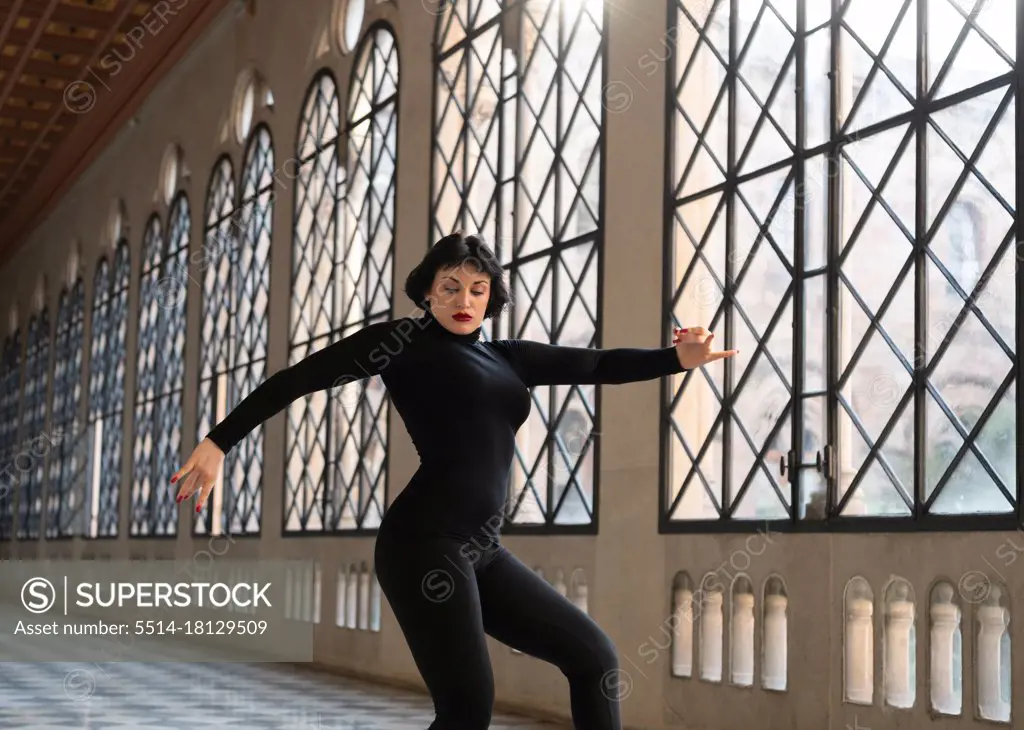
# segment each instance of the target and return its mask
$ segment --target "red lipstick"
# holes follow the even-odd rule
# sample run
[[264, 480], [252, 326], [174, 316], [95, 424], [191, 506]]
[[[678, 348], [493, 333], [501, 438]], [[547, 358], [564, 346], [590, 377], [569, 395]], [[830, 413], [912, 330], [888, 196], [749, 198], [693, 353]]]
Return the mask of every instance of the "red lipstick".
[[453, 315], [453, 319], [457, 321], [463, 322], [472, 320], [472, 316], [468, 314], [460, 313]]

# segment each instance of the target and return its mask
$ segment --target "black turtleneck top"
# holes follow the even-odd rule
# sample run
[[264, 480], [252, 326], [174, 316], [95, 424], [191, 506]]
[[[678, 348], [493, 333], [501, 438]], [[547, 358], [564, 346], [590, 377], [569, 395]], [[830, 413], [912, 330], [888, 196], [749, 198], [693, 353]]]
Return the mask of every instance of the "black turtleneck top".
[[529, 388], [537, 385], [616, 384], [649, 380], [683, 371], [674, 347], [597, 349], [560, 346], [520, 339], [481, 341], [479, 329], [465, 335], [448, 331], [428, 311], [421, 318], [409, 317], [369, 325], [268, 378], [207, 434], [225, 454], [255, 427], [303, 396], [379, 375], [418, 452], [421, 464], [408, 485], [387, 510], [381, 531], [393, 524], [401, 534], [424, 534], [468, 538], [496, 532], [492, 529], [503, 520], [516, 434], [530, 412]]

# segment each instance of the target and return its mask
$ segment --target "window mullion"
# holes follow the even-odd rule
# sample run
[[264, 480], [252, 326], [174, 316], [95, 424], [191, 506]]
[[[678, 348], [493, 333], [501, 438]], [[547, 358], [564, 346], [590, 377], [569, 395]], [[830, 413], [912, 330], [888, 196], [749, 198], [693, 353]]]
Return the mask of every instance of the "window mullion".
[[800, 492], [800, 478], [803, 459], [803, 419], [804, 375], [806, 355], [805, 330], [805, 261], [806, 213], [804, 203], [806, 192], [806, 101], [804, 80], [806, 76], [806, 3], [800, 0], [796, 6], [795, 67], [795, 142], [796, 152], [794, 163], [794, 245], [793, 257], [794, 275], [793, 335], [791, 421], [791, 441], [787, 456], [788, 476], [790, 483], [790, 502], [791, 522], [795, 524], [799, 519], [802, 496]]
[[[737, 130], [738, 118], [736, 97], [737, 93], [738, 61], [738, 20], [740, 13], [740, 0], [729, 0], [730, 6], [728, 27], [729, 41], [729, 53], [726, 83], [728, 87], [726, 183], [724, 193], [726, 197], [724, 298], [723, 302], [725, 341], [730, 348], [735, 341], [734, 290], [734, 263], [736, 243], [735, 209], [737, 190]], [[722, 516], [729, 519], [732, 513], [731, 495], [732, 479], [732, 431], [734, 411], [734, 386], [735, 364], [730, 358], [724, 361], [724, 409], [722, 427]]]
[[[841, 44], [840, 24], [841, 0], [832, 0], [830, 24], [830, 95], [829, 142], [826, 153], [828, 168], [826, 228], [826, 299], [827, 303], [826, 326], [826, 402], [827, 438], [826, 453], [822, 455], [826, 482], [826, 521], [837, 516], [839, 463], [844, 455], [838, 454], [839, 429], [838, 416], [838, 387], [840, 352], [840, 300], [838, 266], [842, 201], [839, 175], [841, 171], [838, 147], [835, 141], [839, 133], [841, 94], [839, 70], [841, 66]], [[839, 458], [828, 459], [830, 454]]]
[[[1015, 159], [1024, 148], [1024, 109], [1021, 104], [1024, 97], [1024, 75], [1020, 67], [1020, 60], [1024, 51], [1024, 14], [1018, 5], [1016, 16], [1016, 52], [1014, 114], [1015, 112], [1015, 148], [1017, 152]], [[1014, 312], [1016, 333], [1015, 342], [1015, 351], [1024, 341], [1024, 319], [1021, 315], [1024, 304], [1024, 278], [1021, 274], [1019, 265], [1015, 265], [1014, 270], [1016, 293]], [[1015, 391], [1016, 399], [1015, 438], [1017, 459], [1021, 451], [1020, 424], [1024, 423], [1024, 403], [1018, 382]], [[1016, 180], [1015, 191], [1015, 212], [1019, 214], [1024, 198], [1024, 166], [1018, 160], [1015, 171]], [[1015, 508], [1017, 526], [1024, 523], [1024, 510], [1021, 505], [1024, 500], [1024, 478], [1020, 469], [1016, 470], [1017, 501]], [[1014, 363], [1015, 377], [1019, 379], [1019, 353], [1015, 352]], [[1016, 230], [1017, 239], [1022, 238], [1019, 226]], [[1019, 264], [1020, 251], [1015, 252]]]
[[914, 410], [914, 502], [912, 519], [918, 522], [924, 515], [927, 435], [926, 390], [928, 293], [926, 260], [927, 210], [927, 140], [926, 127], [927, 123], [928, 71], [928, 3], [918, 1], [917, 6], [917, 54], [915, 115], [911, 124], [916, 134], [915, 239], [914, 243], [915, 311], [914, 321], [916, 350], [913, 365], [912, 381]]

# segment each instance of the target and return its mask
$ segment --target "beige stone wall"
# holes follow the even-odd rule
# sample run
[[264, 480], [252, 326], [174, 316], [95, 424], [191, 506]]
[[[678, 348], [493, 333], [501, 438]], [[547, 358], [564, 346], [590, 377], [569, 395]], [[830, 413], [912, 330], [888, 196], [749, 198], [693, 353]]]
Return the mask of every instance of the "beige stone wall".
[[[640, 728], [859, 728], [981, 727], [970, 720], [931, 721], [927, 711], [927, 595], [932, 582], [944, 576], [956, 583], [971, 570], [1007, 581], [1012, 591], [1016, 711], [1022, 712], [1024, 664], [1019, 613], [1024, 597], [1021, 567], [996, 556], [1009, 540], [1024, 546], [1024, 537], [1011, 534], [959, 534], [771, 535], [754, 548], [747, 535], [659, 535], [658, 530], [658, 382], [603, 388], [600, 469], [600, 533], [595, 537], [509, 537], [506, 544], [529, 565], [587, 571], [590, 612], [616, 642], [632, 687], [623, 707], [628, 726]], [[254, 123], [267, 122], [273, 135], [278, 167], [292, 156], [301, 104], [310, 79], [322, 67], [333, 69], [344, 96], [353, 58], [335, 50], [329, 0], [260, 1], [255, 19], [228, 10], [145, 104], [133, 125], [125, 129], [0, 273], [0, 313], [16, 303], [24, 333], [38, 277], [45, 276], [52, 321], [70, 249], [79, 240], [88, 303], [96, 260], [112, 243], [104, 233], [112, 201], [123, 199], [131, 228], [132, 276], [129, 311], [138, 312], [141, 237], [148, 215], [168, 213], [156, 194], [161, 159], [169, 142], [180, 144], [190, 176], [183, 184], [192, 208], [192, 251], [201, 246], [205, 192], [213, 163], [226, 152], [239, 168], [243, 147], [223, 131], [230, 122], [232, 95], [239, 73], [253, 68], [263, 75], [276, 100], [273, 110], [259, 108]], [[604, 346], [659, 346], [662, 322], [664, 64], [645, 76], [637, 60], [654, 50], [663, 55], [665, 1], [609, 3], [608, 81], [626, 83], [633, 93], [628, 109], [607, 115], [606, 234], [603, 325]], [[754, 584], [759, 616], [763, 581], [774, 572], [784, 577], [789, 598], [789, 690], [772, 694], [761, 689], [759, 654], [753, 690], [669, 677], [669, 650], [651, 651], [670, 615], [672, 576], [685, 569], [694, 580], [727, 564], [729, 575], [744, 569]], [[385, 604], [380, 634], [334, 628], [335, 581], [339, 568], [372, 559], [372, 538], [281, 536], [285, 423], [280, 415], [266, 425], [262, 537], [235, 539], [230, 558], [288, 557], [319, 562], [323, 578], [316, 661], [392, 681], [418, 684], [417, 673], [393, 618]], [[417, 0], [398, 0], [398, 5], [368, 3], [367, 22], [389, 20], [398, 39], [401, 64], [400, 119], [395, 272], [401, 278], [422, 255], [428, 238], [433, 16]], [[120, 537], [113, 541], [13, 544], [1, 548], [23, 557], [38, 555], [187, 558], [209, 541], [192, 539], [184, 510], [175, 540], [130, 540], [127, 535], [137, 315], [128, 324], [128, 360]], [[917, 698], [914, 710], [882, 710], [882, 594], [892, 574], [911, 581], [917, 603]], [[875, 707], [856, 707], [842, 703], [843, 587], [854, 574], [867, 577], [875, 593]], [[494, 643], [491, 648], [500, 701], [568, 717], [567, 685], [558, 671]], [[270, 373], [286, 365], [293, 198], [291, 190], [278, 195], [275, 205], [271, 272]], [[188, 291], [183, 457], [194, 447], [201, 293], [198, 274]], [[415, 453], [399, 419], [392, 413], [390, 453], [392, 496], [416, 469]], [[964, 704], [970, 717], [974, 685], [969, 662], [965, 667]], [[969, 610], [964, 618], [965, 656], [973, 636]]]

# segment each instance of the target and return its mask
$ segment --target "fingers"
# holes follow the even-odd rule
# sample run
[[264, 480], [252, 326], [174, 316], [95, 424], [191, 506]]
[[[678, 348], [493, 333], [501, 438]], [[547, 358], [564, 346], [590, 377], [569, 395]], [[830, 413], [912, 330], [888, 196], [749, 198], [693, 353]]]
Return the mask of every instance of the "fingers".
[[200, 512], [207, 501], [211, 492], [216, 484], [216, 480], [212, 479], [206, 479], [200, 478], [197, 474], [194, 480], [190, 479], [190, 488], [187, 492], [183, 491], [177, 498], [178, 503], [184, 502], [191, 496], [198, 493], [195, 512]]
[[207, 501], [215, 485], [215, 480], [211, 480], [204, 484], [203, 486], [196, 504], [196, 513], [200, 512]]
[[207, 474], [203, 471], [199, 469], [194, 469], [183, 482], [176, 500], [179, 504], [198, 492], [200, 493], [200, 502], [205, 498], [201, 495], [207, 495], [216, 482], [215, 477]]
[[702, 327], [693, 327], [681, 328], [675, 327], [673, 330], [673, 335], [678, 341], [696, 343], [702, 343], [710, 332]]
[[188, 498], [194, 492], [198, 485], [197, 484], [200, 478], [200, 474], [197, 470], [193, 469], [182, 482], [178, 495], [177, 501], [180, 502]]
[[174, 474], [169, 482], [172, 484], [176, 483], [183, 475], [191, 471], [194, 466], [194, 459], [190, 458], [188, 462], [179, 469], [179, 471]]
[[672, 344], [677, 345], [681, 343], [694, 344], [700, 344], [705, 351], [702, 357], [705, 364], [729, 358], [739, 354], [739, 349], [711, 352], [712, 344], [715, 338], [715, 334], [700, 326], [684, 328], [674, 327]]
[[732, 357], [738, 354], [740, 350], [729, 350], [727, 351], [720, 351], [711, 353], [710, 352], [706, 358], [707, 362], [711, 362]]

